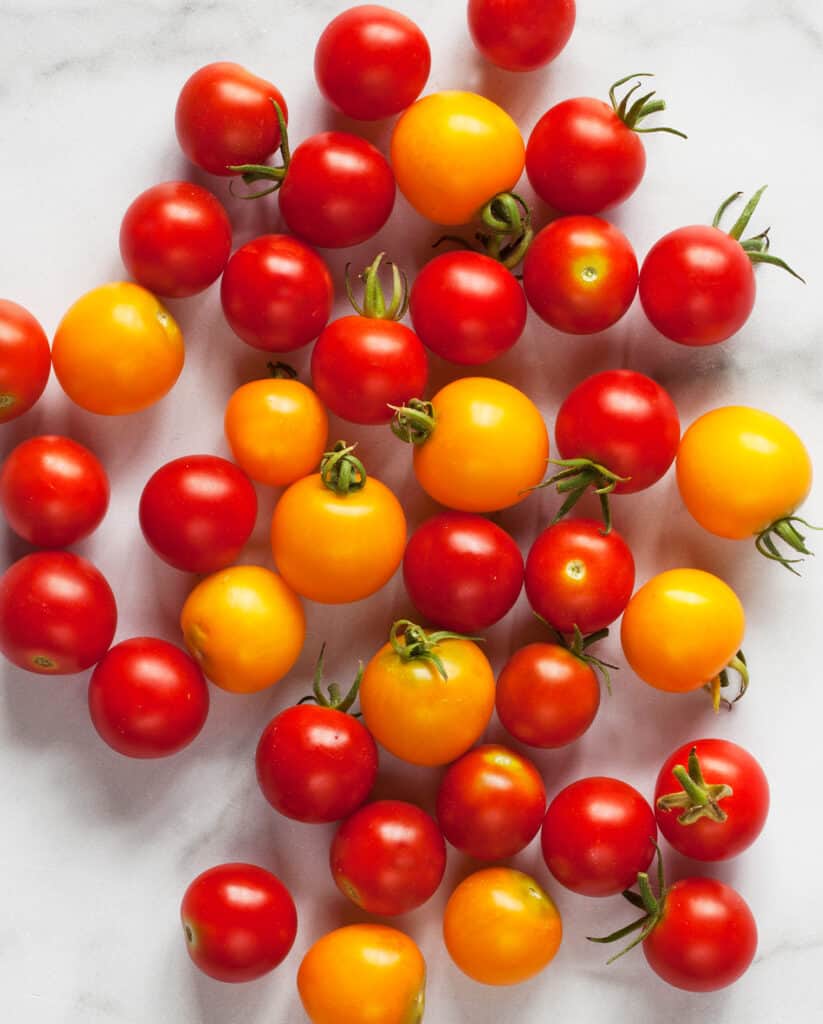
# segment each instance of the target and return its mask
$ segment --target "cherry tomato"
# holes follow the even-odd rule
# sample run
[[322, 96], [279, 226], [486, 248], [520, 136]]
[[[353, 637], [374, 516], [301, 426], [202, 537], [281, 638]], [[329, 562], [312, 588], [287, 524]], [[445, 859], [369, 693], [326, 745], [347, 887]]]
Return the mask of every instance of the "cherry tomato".
[[523, 291], [512, 273], [498, 261], [484, 254], [470, 251], [446, 252], [426, 264], [416, 277], [410, 295], [410, 311], [415, 330], [425, 345], [442, 358], [461, 365], [476, 365], [488, 362], [507, 351], [518, 341], [526, 325], [527, 305]]
[[140, 637], [124, 641], [111, 648], [98, 663], [91, 676], [88, 693], [89, 708], [93, 725], [102, 739], [115, 751], [132, 758], [154, 758], [168, 756], [184, 748], [196, 738], [205, 723], [209, 707], [209, 688], [197, 663], [180, 649], [161, 639]]
[[100, 660], [112, 642], [117, 622], [117, 610], [114, 596], [105, 578], [90, 562], [70, 552], [34, 552], [11, 565], [0, 578], [0, 651], [14, 664], [29, 671], [42, 674], [71, 674], [85, 670]]
[[23, 307], [9, 300], [0, 298], [0, 425], [21, 415], [34, 405], [44, 391], [51, 369], [51, 356], [48, 340], [39, 322]]
[[208, 976], [223, 982], [246, 982], [261, 977], [279, 965], [291, 949], [297, 931], [297, 913], [290, 893], [275, 875], [258, 866], [242, 863], [230, 863], [216, 866], [200, 874], [187, 888], [181, 904], [181, 918], [189, 955], [195, 965]]
[[494, 705], [494, 676], [487, 658], [474, 642], [448, 633], [427, 633], [414, 624], [401, 620], [393, 625], [389, 641], [368, 662], [361, 685], [360, 701], [365, 723], [377, 741], [392, 754], [412, 764], [431, 766], [449, 763], [464, 753], [476, 742], [488, 724]]
[[640, 793], [625, 782], [608, 777], [593, 777], [579, 780], [563, 789], [550, 803], [543, 825], [541, 839], [544, 860], [555, 878], [568, 889], [585, 896], [602, 897], [618, 894], [632, 885], [638, 873], [646, 870], [654, 857], [657, 832], [654, 813]]
[[450, 957], [462, 971], [476, 981], [491, 985], [510, 985], [522, 982], [543, 970], [557, 954], [562, 938], [561, 918], [550, 896], [528, 875], [507, 867], [492, 867], [478, 871], [464, 879], [453, 892], [446, 906], [444, 917], [444, 939]]
[[395, 126], [391, 142], [391, 158], [399, 189], [418, 212], [436, 224], [459, 225], [469, 222], [497, 194], [512, 189], [523, 172], [525, 156], [524, 145], [517, 125], [503, 109], [489, 99], [471, 92], [445, 91], [423, 97], [406, 110]]
[[310, 247], [297, 239], [281, 234], [271, 234], [258, 237], [237, 250], [228, 262], [221, 283], [221, 302], [227, 321], [236, 334], [251, 347], [273, 352], [287, 352], [300, 348], [317, 338], [331, 315], [335, 290], [325, 261]]
[[230, 168], [235, 165], [262, 163], [277, 150], [280, 144], [280, 130], [274, 104], [278, 104], [286, 121], [289, 114], [284, 98], [275, 86], [235, 63], [217, 62], [201, 67], [184, 84], [178, 100], [175, 115], [175, 124], [178, 141], [189, 160], [210, 173], [227, 176], [236, 173]]
[[297, 977], [298, 990], [305, 1011], [313, 1024], [419, 1024], [423, 1018], [425, 998], [426, 964], [415, 942], [394, 928], [375, 924], [354, 924], [328, 933], [313, 944], [302, 960]]
[[400, 113], [418, 97], [428, 79], [431, 61], [429, 46], [425, 36], [414, 22], [400, 13], [378, 5], [368, 4], [348, 9], [333, 19], [321, 34], [315, 53], [314, 70], [319, 88], [329, 102], [347, 116], [364, 121], [378, 120]]
[[301, 651], [305, 636], [305, 615], [299, 598], [277, 574], [258, 566], [246, 565], [230, 567], [206, 577], [191, 591], [181, 611], [181, 627], [188, 650], [198, 661], [207, 677], [220, 688], [237, 693], [255, 692], [273, 685], [291, 670]]
[[468, 9], [469, 28], [475, 45], [488, 61], [506, 70], [520, 72], [533, 70], [554, 60], [567, 44], [574, 28], [576, 16], [576, 0], [469, 0]]
[[614, 226], [597, 217], [576, 216], [561, 218], [551, 223], [537, 234], [527, 253], [523, 267], [523, 284], [528, 302], [539, 316], [555, 329], [573, 334], [589, 334], [604, 330], [616, 323], [628, 310], [636, 294], [638, 278], [637, 260], [628, 239]]
[[174, 319], [153, 295], [138, 285], [126, 282], [117, 282], [101, 286], [87, 293], [74, 303], [59, 324], [53, 341], [52, 356], [55, 373], [63, 389], [74, 402], [88, 411], [108, 415], [120, 415], [136, 412], [158, 401], [173, 387], [183, 367], [184, 351], [182, 334]]
[[253, 487], [244, 473], [227, 460], [211, 455], [193, 455], [176, 459], [159, 468], [144, 486], [139, 505], [140, 523], [145, 539], [154, 552], [167, 563], [182, 571], [205, 574], [225, 568], [236, 560], [254, 528], [257, 512], [257, 498]]
[[635, 576], [634, 560], [628, 545], [615, 530], [605, 533], [600, 522], [587, 519], [569, 519], [554, 524], [539, 534], [530, 551], [526, 562], [525, 579], [527, 597], [534, 611], [561, 634], [572, 634], [576, 627], [584, 635], [595, 633], [610, 625], [624, 610], [632, 594]]
[[122, 221], [120, 233], [120, 253], [127, 270], [139, 284], [160, 296], [181, 298], [202, 292], [221, 275], [231, 252], [232, 231], [230, 222], [222, 205], [212, 193], [190, 182], [174, 181], [153, 186], [137, 197], [129, 207]]
[[503, 529], [484, 517], [468, 513], [444, 512], [427, 519], [415, 532], [409, 541], [403, 560], [404, 581], [411, 600], [425, 619], [440, 627], [462, 633], [476, 633], [484, 630], [504, 617], [518, 599], [523, 583], [523, 559], [517, 544]]
[[70, 438], [53, 435], [31, 437], [17, 446], [7, 457], [0, 471], [0, 504], [8, 524], [17, 534], [37, 547], [54, 548], [66, 547], [87, 536], [100, 524], [107, 510], [110, 492], [108, 477], [100, 462], [91, 451]]
[[491, 744], [478, 747], [470, 751], [449, 767], [441, 781], [437, 796], [437, 819], [446, 839], [462, 853], [481, 860], [502, 860], [516, 855], [528, 845], [540, 829], [546, 808], [546, 794], [542, 778], [532, 762], [504, 746]]

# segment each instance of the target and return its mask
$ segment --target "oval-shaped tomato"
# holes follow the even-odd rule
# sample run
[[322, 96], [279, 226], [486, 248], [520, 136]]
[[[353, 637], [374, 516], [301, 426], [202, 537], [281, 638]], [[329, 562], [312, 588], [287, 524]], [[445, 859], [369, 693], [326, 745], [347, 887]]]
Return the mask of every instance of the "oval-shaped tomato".
[[0, 424], [15, 419], [34, 405], [46, 387], [51, 368], [51, 354], [47, 337], [38, 321], [23, 307], [12, 301], [0, 298]]
[[514, 856], [525, 848], [539, 831], [546, 810], [546, 794], [542, 778], [532, 762], [504, 746], [489, 744], [471, 750], [448, 768], [440, 783], [437, 796], [437, 819], [446, 839], [462, 853], [481, 860], [502, 860]]
[[523, 172], [525, 153], [524, 144], [517, 125], [503, 109], [489, 99], [471, 92], [445, 91], [423, 97], [406, 110], [396, 124], [391, 141], [391, 160], [400, 190], [418, 212], [436, 224], [457, 225], [468, 223], [497, 194], [512, 189]]
[[108, 477], [99, 460], [90, 450], [70, 438], [53, 435], [31, 437], [17, 446], [7, 457], [0, 471], [0, 503], [8, 525], [20, 536], [32, 544], [44, 548], [59, 548], [66, 547], [87, 536], [100, 524], [108, 507], [110, 491]]
[[183, 367], [184, 351], [182, 334], [174, 319], [152, 294], [138, 285], [127, 282], [117, 282], [101, 286], [85, 294], [72, 305], [59, 324], [53, 341], [52, 356], [55, 373], [63, 389], [74, 402], [89, 411], [107, 415], [121, 415], [136, 412], [161, 399], [174, 385]]
[[244, 863], [230, 863], [216, 866], [200, 874], [187, 888], [181, 904], [181, 918], [189, 956], [199, 969], [216, 980], [236, 983], [254, 980], [274, 969], [286, 957], [292, 946], [297, 932], [297, 913], [291, 894], [274, 874], [258, 866]]
[[576, 17], [576, 0], [468, 0], [468, 22], [473, 41], [485, 58], [495, 65], [510, 71], [523, 72], [536, 69], [554, 60], [567, 44], [574, 28]]
[[277, 574], [258, 565], [232, 566], [210, 575], [195, 586], [184, 603], [180, 620], [186, 647], [199, 663], [208, 678], [219, 687], [231, 692], [250, 693], [272, 686], [291, 670], [302, 649], [305, 636], [305, 614], [299, 598]]
[[457, 886], [446, 905], [443, 930], [446, 947], [454, 963], [473, 980], [490, 985], [512, 985], [525, 981], [545, 968], [557, 953], [562, 939], [562, 922], [556, 907], [548, 894], [530, 876], [508, 867], [490, 867], [471, 874]]
[[70, 552], [34, 552], [11, 565], [0, 578], [0, 651], [14, 664], [29, 671], [42, 674], [71, 674], [85, 670], [100, 660], [111, 644], [117, 624], [117, 610], [114, 596], [105, 578], [90, 562]]

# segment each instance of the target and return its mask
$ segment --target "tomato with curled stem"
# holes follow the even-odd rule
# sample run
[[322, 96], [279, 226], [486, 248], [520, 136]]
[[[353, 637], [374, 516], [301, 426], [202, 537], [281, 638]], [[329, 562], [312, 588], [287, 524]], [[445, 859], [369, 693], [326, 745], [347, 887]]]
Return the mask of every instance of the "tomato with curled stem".
[[21, 415], [34, 405], [44, 391], [51, 369], [51, 355], [48, 340], [39, 322], [23, 307], [12, 301], [0, 298], [0, 424], [10, 421]]
[[576, 0], [469, 0], [468, 11], [469, 30], [476, 47], [492, 64], [510, 71], [523, 72], [533, 70], [554, 60], [567, 44], [574, 28], [576, 17]]

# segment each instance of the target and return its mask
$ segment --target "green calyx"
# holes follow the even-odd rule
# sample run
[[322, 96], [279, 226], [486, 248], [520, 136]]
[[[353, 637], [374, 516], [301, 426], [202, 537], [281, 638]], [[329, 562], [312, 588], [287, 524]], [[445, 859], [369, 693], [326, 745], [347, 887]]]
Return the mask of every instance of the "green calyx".
[[657, 92], [653, 90], [631, 101], [634, 94], [641, 88], [643, 83], [638, 80], [619, 100], [616, 93], [619, 88], [635, 78], [639, 79], [654, 77], [653, 73], [635, 73], [624, 77], [613, 84], [609, 91], [610, 102], [617, 116], [632, 130], [639, 133], [649, 133], [664, 132], [686, 139], [687, 135], [676, 129], [664, 126], [641, 127], [640, 122], [650, 115], [666, 110], [666, 102], [661, 98], [655, 98]]
[[403, 441], [415, 445], [420, 445], [426, 442], [434, 431], [436, 424], [436, 416], [432, 403], [421, 399], [411, 399], [405, 406], [389, 406], [395, 412], [390, 426], [394, 434]]
[[0, 393], [0, 412], [2, 412], [9, 409], [15, 405], [17, 401], [17, 397], [13, 394], [9, 393]]
[[630, 477], [622, 477], [614, 473], [607, 468], [586, 458], [571, 458], [573, 459], [549, 460], [549, 464], [560, 467], [559, 471], [534, 489], [555, 486], [559, 494], [566, 495], [563, 503], [552, 521], [551, 525], [555, 525], [571, 511], [590, 487], [599, 498], [604, 524], [604, 534], [609, 534], [612, 528], [612, 521], [609, 497], [619, 483], [628, 481]]
[[391, 268], [392, 276], [392, 290], [388, 301], [379, 280], [379, 272], [386, 254], [382, 251], [369, 266], [358, 276], [364, 286], [362, 303], [358, 303], [354, 295], [350, 274], [350, 264], [346, 265], [345, 278], [345, 286], [349, 301], [359, 315], [372, 319], [400, 321], [407, 312], [409, 300], [409, 289], [407, 276], [394, 263], [387, 261], [385, 265]]
[[601, 675], [602, 679], [606, 686], [608, 694], [612, 697], [611, 672], [619, 670], [619, 666], [606, 662], [592, 654], [589, 650], [591, 645], [609, 636], [609, 628], [604, 628], [589, 635], [584, 636], [576, 624], [571, 637], [566, 637], [550, 623], [537, 614], [536, 617], [552, 632], [556, 643], [566, 649], [569, 653]]
[[320, 466], [319, 474], [322, 482], [326, 488], [339, 495], [344, 496], [363, 489], [366, 485], [367, 475], [363, 463], [353, 455], [356, 444], [349, 445], [342, 440], [335, 443], [332, 449], [324, 454]]
[[[282, 163], [276, 166], [251, 164], [235, 165], [230, 165], [228, 169], [240, 175], [245, 184], [249, 185], [259, 181], [265, 181], [273, 183], [269, 187], [241, 196], [244, 199], [256, 199], [270, 194], [279, 190], [283, 183], [287, 174], [291, 159], [291, 154], [285, 117], [282, 108], [273, 98], [272, 103], [275, 109], [280, 133], [280, 142], [279, 151]], [[232, 185], [230, 190], [234, 196]]]
[[673, 774], [682, 787], [680, 791], [662, 796], [657, 801], [657, 808], [662, 811], [670, 812], [676, 809], [681, 811], [677, 819], [678, 823], [686, 826], [691, 825], [703, 818], [720, 823], [727, 821], [727, 815], [720, 805], [721, 801], [733, 795], [733, 788], [724, 783], [707, 784], [704, 778], [696, 747], [691, 747], [688, 758], [688, 766], [676, 765], [673, 769]]
[[364, 671], [361, 661], [355, 680], [345, 695], [336, 683], [329, 684], [325, 692], [322, 687], [324, 659], [327, 644], [323, 643], [317, 660], [313, 677], [312, 693], [301, 699], [298, 704], [310, 702], [322, 707], [347, 713], [357, 698]]
[[515, 193], [508, 192], [495, 195], [480, 211], [479, 218], [483, 227], [475, 235], [476, 247], [458, 236], [444, 235], [434, 243], [434, 248], [446, 241], [452, 242], [467, 250], [485, 254], [510, 270], [514, 270], [523, 259], [534, 237], [534, 231], [531, 224], [531, 212], [525, 200]]
[[[797, 516], [789, 515], [776, 520], [765, 529], [756, 535], [755, 545], [759, 553], [769, 559], [777, 562], [796, 575], [801, 575], [793, 566], [798, 563], [803, 561], [803, 556], [813, 556], [814, 552], [807, 549], [805, 536], [798, 530], [795, 524], [800, 524], [810, 530], [819, 531], [823, 528], [816, 526]], [[790, 558], [780, 552], [776, 544], [776, 540], [781, 540], [792, 550], [798, 553], [802, 557], [796, 558]]]
[[[758, 234], [745, 239], [741, 239], [767, 187], [764, 185], [751, 197], [728, 233], [730, 237], [738, 241], [750, 260], [754, 264], [765, 263], [776, 266], [786, 271], [805, 285], [806, 281], [784, 261], [769, 252], [770, 242], [768, 227]], [[713, 219], [712, 226], [718, 228], [727, 209], [742, 196], [742, 192], [738, 191], [729, 196], [722, 202]]]
[[394, 621], [390, 631], [389, 641], [395, 654], [403, 661], [422, 660], [431, 662], [445, 681], [449, 678], [442, 660], [437, 652], [437, 645], [446, 640], [469, 640], [482, 643], [482, 637], [469, 636], [449, 631], [437, 631], [427, 632], [420, 626], [407, 619]]
[[266, 363], [270, 376], [275, 379], [294, 380], [298, 378], [298, 372], [290, 365], [280, 361], [275, 362], [271, 361]]
[[[746, 694], [750, 681], [750, 675], [743, 650], [739, 650], [726, 667], [710, 682], [703, 687], [711, 694], [714, 711], [718, 713], [721, 703], [725, 704], [729, 710]], [[739, 678], [737, 693], [731, 701], [724, 696], [722, 690], [731, 685], [729, 673], [732, 671], [737, 674]]]

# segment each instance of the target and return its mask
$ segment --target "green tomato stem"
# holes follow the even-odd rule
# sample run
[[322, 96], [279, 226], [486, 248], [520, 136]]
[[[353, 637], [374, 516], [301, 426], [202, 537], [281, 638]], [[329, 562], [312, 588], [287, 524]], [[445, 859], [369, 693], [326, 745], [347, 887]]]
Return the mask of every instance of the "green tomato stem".
[[353, 455], [356, 444], [349, 445], [343, 440], [337, 442], [331, 450], [325, 453], [322, 459], [319, 472], [322, 483], [331, 491], [341, 496], [345, 496], [349, 494], [363, 489], [366, 485], [367, 475], [363, 463]]

